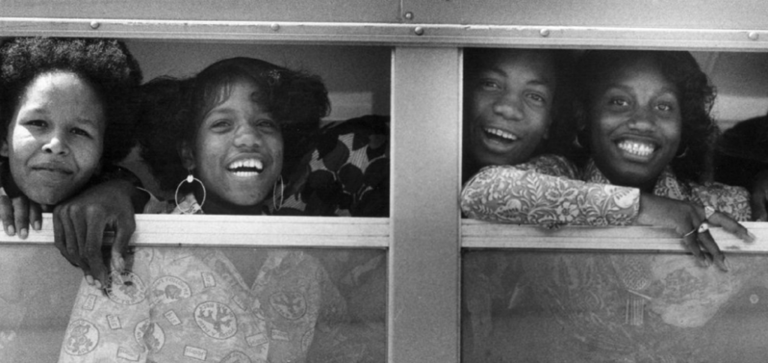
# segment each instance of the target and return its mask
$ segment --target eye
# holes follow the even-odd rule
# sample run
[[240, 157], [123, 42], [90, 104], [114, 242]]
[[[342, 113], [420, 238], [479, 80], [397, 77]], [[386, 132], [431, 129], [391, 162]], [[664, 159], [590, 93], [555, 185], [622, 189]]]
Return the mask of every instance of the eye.
[[673, 112], [675, 109], [674, 104], [670, 103], [660, 103], [657, 105], [657, 109], [663, 112], [670, 113], [668, 112]]
[[33, 128], [42, 129], [47, 127], [48, 126], [48, 122], [43, 120], [30, 120], [22, 123], [25, 126], [29, 128]]
[[614, 108], [622, 108], [627, 107], [631, 104], [630, 103], [627, 99], [620, 97], [610, 97], [608, 100], [608, 105]]
[[277, 121], [270, 119], [258, 119], [255, 125], [257, 128], [267, 131], [280, 131], [280, 125]]
[[92, 138], [91, 133], [81, 128], [74, 128], [70, 130], [71, 133], [76, 135], [83, 136], [88, 138]]
[[543, 105], [547, 103], [547, 100], [545, 96], [539, 93], [531, 92], [526, 94], [526, 97], [531, 100], [538, 104], [539, 104]]
[[210, 124], [209, 128], [214, 131], [217, 132], [223, 132], [227, 130], [231, 127], [232, 123], [230, 120], [226, 119], [219, 119], [210, 123]]
[[502, 88], [501, 83], [495, 80], [491, 79], [481, 79], [478, 83], [480, 89], [486, 91], [492, 91], [501, 90]]

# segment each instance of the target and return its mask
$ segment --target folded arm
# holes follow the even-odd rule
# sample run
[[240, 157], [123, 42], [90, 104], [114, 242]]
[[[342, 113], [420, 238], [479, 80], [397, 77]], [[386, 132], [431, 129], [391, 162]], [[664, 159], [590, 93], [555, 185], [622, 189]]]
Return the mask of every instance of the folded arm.
[[484, 168], [465, 185], [461, 197], [461, 209], [470, 218], [503, 223], [534, 224], [550, 227], [556, 227], [562, 225], [589, 225], [596, 226], [633, 224], [637, 216], [639, 208], [640, 193], [639, 189], [600, 184], [587, 183], [572, 179], [576, 177], [575, 168], [565, 159], [555, 156], [540, 156], [527, 163], [514, 166], [495, 166]]

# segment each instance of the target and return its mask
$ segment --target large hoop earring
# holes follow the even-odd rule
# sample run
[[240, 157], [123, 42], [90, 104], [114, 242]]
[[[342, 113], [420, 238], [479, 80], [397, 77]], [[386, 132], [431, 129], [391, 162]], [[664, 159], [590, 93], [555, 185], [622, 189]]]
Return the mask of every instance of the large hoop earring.
[[282, 206], [284, 199], [284, 184], [283, 179], [281, 174], [279, 177], [280, 189], [279, 200], [279, 204], [277, 200], [277, 180], [273, 186], [273, 205], [275, 209], [275, 211], [279, 211], [282, 207]]
[[[192, 174], [190, 169], [188, 176], [183, 180], [179, 184], [176, 189], [174, 197], [174, 201], [178, 210], [183, 214], [194, 214], [197, 210], [201, 210], [206, 198], [207, 194], [205, 187], [203, 183], [199, 178], [195, 178]], [[202, 201], [198, 205], [198, 207], [194, 209], [189, 213], [185, 210], [182, 210], [179, 204], [178, 199], [178, 194], [181, 187], [185, 182], [192, 184], [195, 180], [201, 185], [203, 192], [203, 197]]]
[[687, 153], [689, 148], [687, 147], [689, 146], [686, 146], [683, 152], [677, 155], [676, 154], [676, 158], [681, 158], [685, 157]]

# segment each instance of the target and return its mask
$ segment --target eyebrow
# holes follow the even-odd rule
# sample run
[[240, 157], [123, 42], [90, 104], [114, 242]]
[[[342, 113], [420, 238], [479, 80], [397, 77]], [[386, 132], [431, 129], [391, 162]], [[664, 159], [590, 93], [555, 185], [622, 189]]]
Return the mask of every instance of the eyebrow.
[[233, 114], [236, 112], [234, 108], [230, 107], [224, 107], [216, 106], [207, 112], [203, 115], [203, 119], [206, 119], [212, 115], [219, 114], [223, 114], [228, 115]]
[[[550, 78], [552, 77], [542, 77], [537, 75], [537, 77], [525, 83], [530, 84], [539, 85], [551, 87], [554, 82]], [[501, 69], [497, 67], [489, 67], [491, 68], [486, 68], [480, 71], [479, 74], [484, 74], [482, 73], [490, 72], [497, 73], [506, 77], [510, 77], [507, 73]]]
[[91, 127], [98, 128], [99, 122], [96, 121], [89, 118], [79, 118], [78, 116], [77, 121], [79, 123], [81, 123], [90, 125]]
[[[36, 115], [37, 114], [45, 116], [48, 116], [52, 113], [48, 109], [36, 107], [38, 108], [34, 108], [28, 109], [28, 114]], [[99, 122], [89, 118], [76, 117], [76, 122], [82, 124], [87, 124], [93, 127], [98, 127]]]
[[[610, 83], [612, 84], [607, 84], [606, 91], [611, 89], [614, 88], [620, 89], [626, 92], [633, 93], [632, 88], [632, 87], [617, 83]], [[662, 92], [660, 93], [670, 93], [678, 97], [678, 93], [677, 92], [674, 88], [668, 87], [667, 88], [666, 86], [661, 88]]]

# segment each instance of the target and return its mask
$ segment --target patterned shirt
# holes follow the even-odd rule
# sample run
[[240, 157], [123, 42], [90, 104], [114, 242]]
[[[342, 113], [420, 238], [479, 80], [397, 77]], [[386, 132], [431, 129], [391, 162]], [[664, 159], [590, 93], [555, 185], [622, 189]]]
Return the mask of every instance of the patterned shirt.
[[[678, 254], [632, 253], [561, 253], [551, 252], [496, 251], [492, 252], [470, 252], [465, 255], [464, 298], [468, 322], [472, 332], [471, 346], [465, 348], [468, 354], [490, 360], [507, 355], [506, 349], [530, 352], [535, 359], [544, 361], [599, 362], [702, 362], [705, 343], [700, 337], [711, 329], [702, 328], [754, 279], [765, 274], [765, 258], [747, 258], [729, 256], [731, 271], [724, 273], [715, 268], [702, 268], [691, 256]], [[486, 176], [524, 175], [533, 182], [515, 184], [513, 180], [470, 182], [463, 195], [462, 203], [468, 215], [500, 221], [541, 221], [550, 226], [551, 217], [540, 219], [522, 204], [524, 208], [500, 210], [501, 190], [491, 194], [484, 190], [488, 186], [511, 185], [534, 189], [528, 194], [515, 190], [516, 195], [533, 195], [538, 206], [552, 209], [566, 201], [598, 210], [582, 199], [590, 189], [609, 181], [590, 161], [581, 176], [586, 183], [566, 180], [539, 182], [548, 177], [508, 171], [515, 168], [496, 167], [485, 170]], [[667, 168], [658, 179], [654, 189], [656, 195], [712, 206], [738, 220], [749, 220], [748, 194], [745, 190], [714, 183], [703, 185], [681, 182]], [[567, 212], [576, 223], [601, 225], [611, 220], [632, 221], [623, 218], [588, 219], [582, 211]], [[540, 340], [533, 338], [539, 335], [526, 324], [535, 324], [534, 330], [555, 332]], [[482, 196], [493, 203], [482, 209], [483, 199], [465, 200], [470, 196]], [[608, 205], [629, 205], [615, 202], [622, 199], [612, 198]], [[604, 210], [614, 214], [623, 209], [612, 207]], [[626, 191], [615, 194], [592, 194], [598, 196], [627, 195]], [[541, 185], [558, 189], [540, 191]], [[526, 336], [524, 343], [515, 341], [516, 337]], [[552, 347], [551, 340], [557, 340], [562, 343]]]
[[[346, 314], [346, 306], [317, 259], [303, 251], [266, 249], [254, 250], [254, 264], [259, 265], [258, 274], [252, 285], [248, 286], [222, 248], [136, 248], [129, 261], [130, 271], [124, 274], [113, 273], [106, 295], [83, 281], [78, 294], [62, 348], [59, 362], [94, 362], [123, 360], [134, 362], [206, 361], [223, 362], [304, 362], [317, 331], [334, 331], [334, 325], [342, 323]], [[180, 202], [181, 209], [203, 213], [191, 193]], [[150, 202], [148, 210], [168, 210], [168, 203]]]

